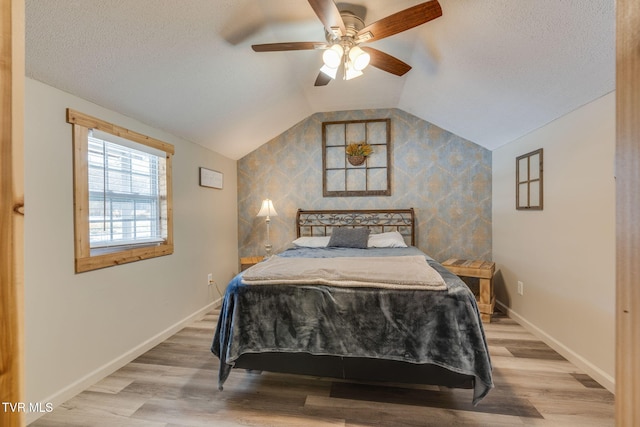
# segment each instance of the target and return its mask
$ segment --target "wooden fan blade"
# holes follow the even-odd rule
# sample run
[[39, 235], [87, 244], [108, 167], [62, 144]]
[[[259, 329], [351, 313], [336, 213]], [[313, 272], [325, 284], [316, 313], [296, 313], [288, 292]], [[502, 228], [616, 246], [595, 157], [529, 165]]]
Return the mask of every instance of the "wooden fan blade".
[[442, 12], [441, 7], [437, 0], [433, 0], [425, 3], [420, 4], [389, 16], [364, 27], [357, 34], [355, 38], [363, 42], [378, 40], [410, 29], [442, 16]]
[[326, 86], [332, 79], [331, 77], [326, 74], [320, 71], [316, 79], [314, 86]]
[[339, 10], [333, 0], [308, 0], [311, 6], [318, 17], [323, 24], [326, 30], [331, 34], [333, 34], [333, 28], [338, 27], [341, 33], [340, 35], [346, 35], [346, 28], [345, 26]]
[[278, 43], [262, 44], [252, 45], [252, 49], [257, 52], [267, 52], [282, 51], [301, 50], [305, 50], [322, 49], [326, 48], [326, 44], [322, 42], [290, 42], [286, 43]]
[[401, 76], [408, 72], [412, 67], [397, 58], [379, 50], [365, 46], [361, 46], [361, 49], [368, 53], [370, 56], [370, 65], [395, 75]]

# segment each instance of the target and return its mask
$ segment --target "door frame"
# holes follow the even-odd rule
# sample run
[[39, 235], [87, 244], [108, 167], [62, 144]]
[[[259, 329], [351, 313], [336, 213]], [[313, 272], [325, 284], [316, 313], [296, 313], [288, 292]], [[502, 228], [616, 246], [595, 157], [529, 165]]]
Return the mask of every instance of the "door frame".
[[616, 148], [615, 167], [616, 189], [616, 391], [616, 425], [627, 427], [640, 426], [640, 388], [636, 386], [640, 381], [640, 264], [640, 194], [637, 189], [640, 184], [640, 102], [640, 50], [640, 34], [637, 30], [640, 26], [640, 6], [636, 0], [618, 0], [616, 4]]
[[[0, 0], [0, 100], [0, 262], [0, 401], [14, 403], [23, 402], [23, 363], [24, 359], [23, 344], [23, 320], [24, 246], [23, 242], [24, 230], [23, 216], [24, 184], [23, 176], [24, 104], [25, 55], [24, 44], [24, 0]], [[0, 410], [0, 425], [12, 427], [24, 425], [24, 409], [7, 410], [4, 405]]]

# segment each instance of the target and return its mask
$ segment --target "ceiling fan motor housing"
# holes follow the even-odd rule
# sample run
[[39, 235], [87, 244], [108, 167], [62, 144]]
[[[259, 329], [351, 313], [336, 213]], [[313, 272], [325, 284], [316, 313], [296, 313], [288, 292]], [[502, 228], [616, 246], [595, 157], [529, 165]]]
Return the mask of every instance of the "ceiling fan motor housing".
[[333, 44], [338, 43], [342, 44], [345, 50], [364, 40], [356, 40], [356, 35], [365, 25], [363, 20], [352, 12], [347, 10], [345, 10], [340, 12], [346, 30], [346, 34], [341, 35], [341, 33], [338, 27], [332, 27], [332, 32], [330, 32], [325, 29], [325, 36], [328, 43]]

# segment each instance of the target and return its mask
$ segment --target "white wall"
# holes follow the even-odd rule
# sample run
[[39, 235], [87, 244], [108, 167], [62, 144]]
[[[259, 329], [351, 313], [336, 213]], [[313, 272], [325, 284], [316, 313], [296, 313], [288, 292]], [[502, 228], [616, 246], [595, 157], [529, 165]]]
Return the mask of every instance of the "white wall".
[[[27, 79], [25, 99], [25, 350], [25, 375], [26, 401], [60, 403], [140, 353], [181, 326], [181, 322], [198, 315], [220, 297], [218, 290], [207, 286], [207, 273], [211, 272], [221, 293], [238, 269], [237, 206], [237, 177], [236, 162], [204, 148], [33, 80]], [[74, 273], [72, 154], [71, 126], [64, 119], [68, 107], [175, 145], [173, 166], [174, 254], [167, 256], [79, 274]], [[224, 190], [198, 187], [200, 165], [224, 173]]]
[[[615, 199], [614, 176], [615, 128], [615, 94], [611, 93], [493, 152], [493, 254], [499, 273], [496, 283], [497, 299], [509, 308], [512, 315], [566, 357], [612, 391], [614, 382], [615, 330]], [[544, 148], [544, 211], [515, 211], [515, 157], [539, 148]], [[524, 295], [517, 295], [517, 280], [524, 282]]]

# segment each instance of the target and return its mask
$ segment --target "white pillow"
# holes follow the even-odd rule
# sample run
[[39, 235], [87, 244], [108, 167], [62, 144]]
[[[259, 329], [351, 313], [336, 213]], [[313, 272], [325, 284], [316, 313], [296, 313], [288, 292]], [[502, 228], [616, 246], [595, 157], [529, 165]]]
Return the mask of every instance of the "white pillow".
[[403, 237], [398, 231], [394, 231], [390, 232], [386, 232], [377, 234], [370, 234], [368, 242], [368, 247], [379, 248], [407, 247]]
[[325, 247], [329, 244], [330, 236], [304, 236], [297, 239], [292, 242], [295, 246], [302, 247], [317, 248], [321, 247]]

